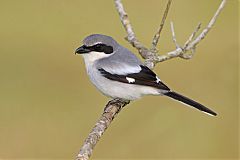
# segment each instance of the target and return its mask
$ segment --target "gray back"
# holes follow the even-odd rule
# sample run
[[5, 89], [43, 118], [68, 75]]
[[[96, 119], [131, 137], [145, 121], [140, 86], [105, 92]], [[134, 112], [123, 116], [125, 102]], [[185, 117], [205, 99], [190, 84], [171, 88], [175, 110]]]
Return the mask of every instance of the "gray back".
[[101, 59], [96, 62], [96, 67], [98, 68], [102, 68], [109, 72], [113, 74], [126, 74], [136, 72], [136, 73], [140, 71], [141, 69], [140, 65], [142, 65], [142, 63], [132, 52], [125, 48], [119, 45], [118, 49], [115, 51], [114, 52], [111, 56], [104, 58]]

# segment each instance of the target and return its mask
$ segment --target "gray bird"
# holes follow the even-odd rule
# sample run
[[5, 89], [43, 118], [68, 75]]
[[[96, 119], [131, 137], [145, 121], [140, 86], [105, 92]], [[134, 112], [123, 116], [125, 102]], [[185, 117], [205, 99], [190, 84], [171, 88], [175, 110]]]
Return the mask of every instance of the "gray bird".
[[205, 113], [216, 116], [218, 114], [199, 103], [173, 91], [161, 81], [155, 73], [146, 66], [130, 51], [124, 47], [118, 44], [112, 37], [104, 35], [98, 34], [94, 34], [87, 37], [83, 40], [83, 45], [75, 50], [75, 54], [80, 54], [83, 56], [86, 67], [86, 69], [91, 81], [96, 87], [99, 90], [105, 95], [112, 98], [119, 98], [127, 100], [135, 100], [140, 98], [146, 95], [164, 95], [196, 108]]

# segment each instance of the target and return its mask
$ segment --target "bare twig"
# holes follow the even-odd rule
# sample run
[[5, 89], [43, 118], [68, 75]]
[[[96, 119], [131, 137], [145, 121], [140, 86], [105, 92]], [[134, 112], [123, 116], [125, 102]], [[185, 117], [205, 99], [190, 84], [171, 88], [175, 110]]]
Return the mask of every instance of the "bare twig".
[[[115, 5], [116, 9], [117, 10], [120, 17], [120, 19], [124, 27], [126, 32], [127, 32], [127, 37], [125, 38], [133, 47], [137, 49], [139, 53], [142, 57], [144, 59], [153, 59], [153, 58], [155, 55], [144, 46], [136, 37], [134, 33], [131, 25], [127, 14], [122, 4], [121, 0], [113, 0], [115, 1]], [[146, 64], [146, 65], [151, 68], [155, 65], [153, 63]]]
[[151, 51], [153, 52], [157, 52], [157, 48], [156, 47], [158, 43], [160, 36], [162, 30], [166, 19], [168, 14], [168, 13], [172, 0], [168, 0], [167, 6], [165, 10], [162, 18], [161, 23], [155, 35], [154, 36], [152, 43], [152, 46]]
[[199, 23], [192, 34], [191, 34], [189, 38], [185, 43], [183, 48], [186, 49], [188, 46], [191, 41], [192, 43], [193, 38], [195, 37], [197, 32], [198, 32], [201, 27], [201, 23]]
[[109, 101], [105, 108], [103, 113], [100, 118], [97, 122], [85, 141], [76, 158], [76, 160], [88, 160], [91, 155], [94, 148], [98, 141], [101, 137], [102, 135], [122, 108], [130, 102], [119, 99], [114, 99], [110, 101]]
[[121, 0], [115, 0], [115, 6], [118, 11], [121, 21], [127, 33], [127, 37], [125, 39], [132, 44], [132, 46], [138, 49], [139, 50], [143, 48], [145, 48], [138, 40], [135, 35], [133, 31], [133, 29], [130, 23], [130, 21], [127, 14], [124, 9], [123, 4], [122, 6]]
[[[195, 49], [197, 45], [201, 40], [205, 38], [207, 34], [213, 26], [217, 18], [224, 7], [227, 0], [222, 0], [221, 4], [205, 29], [201, 32], [197, 38], [195, 38], [196, 34], [200, 28], [200, 22], [194, 31], [185, 43], [182, 48], [177, 42], [174, 30], [173, 23], [171, 23], [171, 27], [173, 39], [174, 44], [175, 42], [176, 49], [163, 55], [157, 55], [155, 51], [160, 35], [162, 29], [164, 25], [171, 2], [171, 0], [168, 1], [167, 7], [165, 10], [163, 18], [158, 31], [154, 37], [152, 43], [153, 45], [151, 49], [146, 48], [143, 44], [139, 42], [134, 33], [127, 14], [124, 9], [123, 4], [122, 6], [121, 0], [114, 0], [116, 9], [119, 13], [120, 19], [127, 33], [126, 40], [134, 47], [138, 50], [140, 55], [145, 59], [145, 63], [149, 68], [153, 68], [156, 63], [168, 60], [172, 58], [179, 57], [185, 59], [189, 59], [193, 57]], [[130, 103], [120, 99], [114, 99], [107, 104], [105, 109], [102, 115], [90, 133], [88, 137], [85, 141], [76, 159], [79, 160], [88, 160], [91, 155], [94, 148], [97, 143], [116, 115], [120, 112], [121, 108]], [[189, 50], [192, 53], [186, 54]]]
[[122, 23], [127, 33], [127, 39], [129, 42], [133, 42], [137, 40], [133, 31], [133, 29], [128, 18], [128, 16], [124, 9], [123, 4], [122, 6], [121, 0], [115, 0], [115, 6], [118, 10], [119, 15]]
[[[185, 59], [191, 59], [193, 56], [195, 52], [196, 47], [199, 42], [206, 37], [207, 33], [208, 33], [215, 23], [220, 13], [224, 7], [226, 2], [226, 0], [222, 0], [222, 1], [214, 15], [208, 24], [199, 35], [197, 38], [193, 39], [197, 32], [200, 28], [200, 23], [194, 31], [189, 38], [185, 43], [184, 47], [177, 47], [176, 50], [169, 52], [163, 55], [159, 55], [154, 57], [155, 59], [155, 63], [161, 62], [167, 60], [177, 57], [179, 57]], [[191, 53], [187, 54], [188, 51], [191, 51]], [[174, 42], [176, 40], [175, 38]]]
[[193, 42], [189, 44], [190, 45], [186, 48], [189, 49], [196, 46], [201, 40], [205, 38], [207, 34], [213, 26], [215, 23], [220, 13], [223, 9], [225, 5], [226, 1], [227, 0], [222, 0], [222, 1], [219, 7], [210, 21], [207, 26], [195, 40], [193, 40]]
[[179, 47], [180, 47], [177, 42], [175, 33], [173, 23], [172, 21], [170, 24], [171, 25], [172, 37], [174, 43], [177, 50]]

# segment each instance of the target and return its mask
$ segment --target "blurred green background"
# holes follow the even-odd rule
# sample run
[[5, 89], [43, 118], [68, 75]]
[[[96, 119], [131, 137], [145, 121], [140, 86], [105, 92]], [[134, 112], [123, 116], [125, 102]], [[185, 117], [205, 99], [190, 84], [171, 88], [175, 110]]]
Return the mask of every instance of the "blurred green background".
[[[100, 94], [88, 80], [82, 58], [73, 54], [75, 50], [80, 45], [83, 38], [92, 33], [100, 33], [112, 36], [123, 45], [137, 54], [136, 50], [129, 45], [124, 39], [126, 35], [114, 6], [113, 0], [98, 1], [74, 0], [69, 1], [65, 0], [28, 0], [14, 1], [0, 0], [0, 124], [0, 158], [9, 159], [73, 159], [91, 129], [102, 112], [105, 105], [109, 99]], [[203, 103], [219, 113], [218, 117], [211, 117], [167, 98], [150, 96], [134, 102], [124, 108], [104, 135], [94, 150], [93, 159], [238, 159], [238, 124], [238, 88], [238, 43], [238, 0], [229, 0], [225, 7], [216, 24], [207, 37], [198, 46], [195, 57], [188, 61], [177, 58], [158, 64], [154, 70], [158, 73], [163, 81], [175, 90]], [[160, 53], [165, 53], [174, 49], [170, 29], [170, 20], [174, 22], [177, 39], [182, 45], [200, 21], [205, 26], [213, 15], [221, 0], [175, 0], [172, 5], [159, 45]], [[145, 45], [150, 46], [152, 38], [159, 24], [166, 5], [167, 0], [130, 1], [124, 0], [123, 3], [128, 14], [137, 36]]]

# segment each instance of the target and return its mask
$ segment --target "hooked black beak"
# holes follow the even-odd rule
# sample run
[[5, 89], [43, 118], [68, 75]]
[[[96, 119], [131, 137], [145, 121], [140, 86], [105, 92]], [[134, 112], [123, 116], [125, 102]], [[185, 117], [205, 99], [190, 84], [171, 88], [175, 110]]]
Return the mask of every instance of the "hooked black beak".
[[91, 50], [87, 48], [87, 47], [83, 45], [83, 46], [80, 47], [76, 49], [75, 54], [83, 54], [91, 52]]

